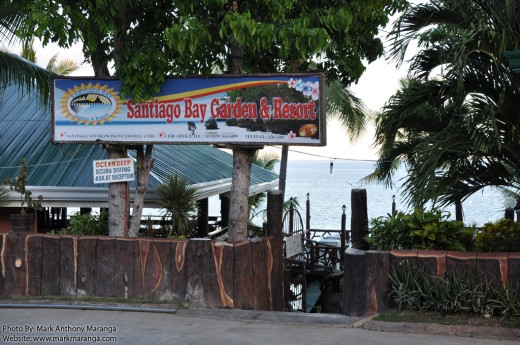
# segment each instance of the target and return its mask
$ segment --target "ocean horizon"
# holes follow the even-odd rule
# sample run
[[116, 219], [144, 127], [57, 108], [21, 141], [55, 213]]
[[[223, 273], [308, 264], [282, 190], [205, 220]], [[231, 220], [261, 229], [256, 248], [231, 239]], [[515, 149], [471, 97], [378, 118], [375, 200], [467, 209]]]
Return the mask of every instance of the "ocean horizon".
[[[362, 179], [374, 171], [375, 161], [349, 160], [334, 160], [331, 173], [330, 166], [331, 161], [323, 160], [288, 160], [285, 201], [292, 197], [297, 199], [300, 205], [299, 211], [305, 225], [305, 208], [308, 192], [309, 194], [311, 219], [310, 223], [311, 229], [340, 229], [341, 223], [342, 206], [346, 205], [347, 223], [346, 228], [350, 229], [351, 203], [351, 195], [352, 189], [366, 189], [368, 216], [369, 220], [375, 218], [387, 216], [391, 213], [393, 197], [395, 194], [396, 209], [408, 212], [412, 210], [406, 204], [401, 193], [401, 179], [407, 174], [403, 166], [396, 171], [394, 182], [397, 186], [393, 189], [387, 188], [381, 184], [364, 182]], [[476, 193], [463, 202], [464, 223], [469, 226], [474, 225], [480, 227], [489, 222], [494, 222], [504, 216], [503, 197], [497, 189], [487, 188], [480, 192]], [[218, 197], [216, 201], [210, 202], [209, 215], [220, 215]], [[453, 205], [443, 210], [450, 213], [450, 219], [455, 219], [455, 209]], [[279, 172], [278, 164], [274, 171]], [[261, 223], [261, 218], [255, 221]]]

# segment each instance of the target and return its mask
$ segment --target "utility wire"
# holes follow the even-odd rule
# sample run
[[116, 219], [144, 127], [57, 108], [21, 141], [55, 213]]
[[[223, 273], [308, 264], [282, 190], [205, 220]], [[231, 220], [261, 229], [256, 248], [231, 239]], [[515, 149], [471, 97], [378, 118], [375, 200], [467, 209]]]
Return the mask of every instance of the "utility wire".
[[[372, 159], [357, 159], [351, 158], [335, 157], [324, 155], [315, 154], [296, 150], [292, 149], [289, 149], [290, 152], [293, 152], [306, 155], [322, 158], [325, 158], [329, 160], [335, 160], [354, 161], [359, 161], [376, 162], [376, 160]], [[271, 146], [270, 144], [270, 147], [281, 149], [281, 147], [277, 146]]]

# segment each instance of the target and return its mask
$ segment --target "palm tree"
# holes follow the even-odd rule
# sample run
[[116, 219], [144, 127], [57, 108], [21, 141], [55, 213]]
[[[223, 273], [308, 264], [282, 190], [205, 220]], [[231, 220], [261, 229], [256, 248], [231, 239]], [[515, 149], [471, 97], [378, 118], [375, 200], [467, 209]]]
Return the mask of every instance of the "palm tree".
[[[74, 60], [70, 59], [63, 59], [58, 62], [58, 53], [56, 53], [49, 60], [45, 69], [50, 72], [57, 75], [67, 75], [77, 70], [79, 66]], [[20, 55], [23, 58], [33, 63], [37, 63], [36, 50], [34, 46], [34, 39], [30, 39], [22, 42], [22, 47]]]
[[[0, 90], [4, 89], [9, 84], [15, 82], [19, 84], [22, 92], [36, 92], [40, 101], [45, 104], [49, 101], [50, 93], [50, 79], [52, 73], [16, 55], [4, 51], [0, 51]], [[16, 40], [16, 31], [22, 24], [27, 13], [20, 10], [21, 2], [4, 1], [0, 1], [0, 41], [6, 43], [10, 43]]]
[[[266, 193], [258, 193], [248, 198], [248, 204], [249, 222], [251, 223], [258, 214], [264, 211], [260, 209], [264, 203], [266, 199], [267, 195]], [[252, 163], [261, 167], [268, 170], [273, 171], [275, 167], [279, 160], [275, 155], [271, 155], [267, 154], [262, 156], [256, 151], [252, 159]]]
[[347, 132], [351, 137], [351, 141], [355, 141], [365, 129], [367, 119], [369, 118], [370, 114], [362, 100], [360, 99], [348, 88], [343, 87], [340, 83], [336, 81], [327, 87], [325, 92], [326, 100], [326, 111], [330, 118], [334, 119], [338, 119]]
[[507, 66], [503, 58], [504, 50], [517, 50], [520, 40], [520, 3], [507, 0], [434, 0], [427, 4], [412, 5], [399, 19], [390, 34], [392, 41], [392, 56], [399, 62], [403, 62], [405, 50], [412, 41], [417, 41], [421, 50], [412, 60], [409, 73], [410, 79], [387, 103], [377, 119], [376, 142], [381, 145], [380, 157], [373, 178], [391, 184], [392, 171], [399, 164], [403, 163], [407, 165], [409, 172], [404, 184], [404, 192], [411, 204], [422, 205], [429, 200], [438, 201], [440, 205], [459, 203], [475, 192], [487, 186], [506, 186], [518, 189], [520, 185], [520, 115], [518, 106], [520, 102], [519, 79]]

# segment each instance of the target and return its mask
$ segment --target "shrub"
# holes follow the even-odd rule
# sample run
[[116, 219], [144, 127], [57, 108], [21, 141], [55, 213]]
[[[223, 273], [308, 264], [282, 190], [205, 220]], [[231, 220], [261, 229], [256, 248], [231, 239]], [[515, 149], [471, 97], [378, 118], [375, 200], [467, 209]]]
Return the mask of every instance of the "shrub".
[[170, 175], [168, 179], [157, 187], [157, 193], [159, 198], [158, 203], [165, 211], [164, 219], [168, 219], [170, 223], [170, 229], [168, 237], [190, 237], [190, 231], [196, 226], [196, 215], [198, 210], [197, 203], [197, 189], [189, 185], [187, 180], [176, 175]]
[[400, 211], [386, 217], [379, 217], [370, 221], [370, 234], [365, 240], [370, 244], [371, 248], [382, 250], [401, 249], [412, 249], [453, 250], [464, 251], [472, 248], [472, 242], [475, 228], [471, 227], [464, 227], [463, 223], [459, 221], [449, 220], [450, 213], [437, 210], [426, 211], [417, 209], [409, 215]]
[[404, 219], [405, 213], [399, 211], [392, 214], [388, 214], [387, 217], [381, 217], [375, 218], [370, 221], [370, 236], [366, 237], [365, 239], [369, 244], [371, 248], [381, 250], [404, 249], [412, 248], [414, 244], [413, 238], [409, 235], [409, 229]]
[[509, 219], [502, 219], [494, 223], [486, 223], [477, 233], [475, 241], [477, 250], [485, 252], [511, 252], [520, 251], [520, 224]]
[[108, 225], [108, 210], [102, 209], [99, 215], [97, 214], [88, 213], [82, 214], [79, 212], [74, 213], [70, 218], [68, 227], [63, 229], [58, 233], [63, 234], [86, 235], [95, 236], [108, 236], [109, 232]]
[[515, 289], [494, 288], [489, 281], [483, 281], [468, 272], [458, 276], [448, 270], [442, 277], [430, 275], [424, 268], [409, 265], [405, 265], [390, 272], [391, 290], [389, 297], [392, 303], [400, 309], [404, 309], [424, 311], [438, 311], [444, 313], [471, 313], [486, 316], [520, 316], [520, 300]]

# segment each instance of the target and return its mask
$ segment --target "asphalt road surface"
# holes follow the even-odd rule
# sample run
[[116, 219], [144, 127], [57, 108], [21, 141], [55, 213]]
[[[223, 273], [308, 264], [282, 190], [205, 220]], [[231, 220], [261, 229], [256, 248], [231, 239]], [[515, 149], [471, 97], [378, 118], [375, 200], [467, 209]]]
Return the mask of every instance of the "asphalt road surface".
[[285, 317], [289, 313], [248, 312], [221, 310], [215, 312], [202, 310], [180, 310], [176, 313], [137, 312], [32, 308], [0, 308], [0, 344], [27, 344], [31, 343], [64, 344], [154, 344], [185, 344], [196, 345], [200, 344], [223, 345], [309, 344], [316, 345], [330, 344], [381, 345], [425, 345], [429, 344], [442, 345], [519, 345], [518, 341], [438, 335], [372, 331], [354, 327], [354, 323], [359, 320], [343, 316], [327, 319], [315, 319], [293, 315], [289, 315], [292, 319]]

